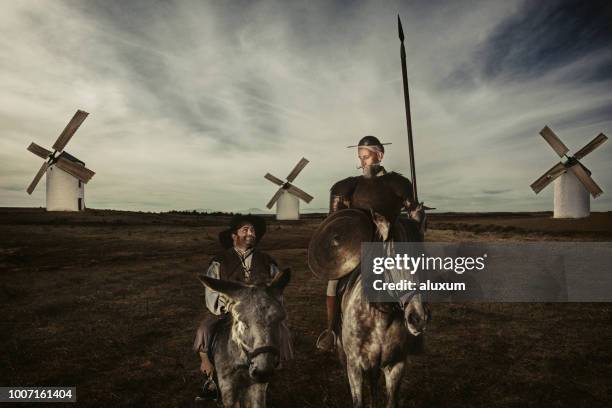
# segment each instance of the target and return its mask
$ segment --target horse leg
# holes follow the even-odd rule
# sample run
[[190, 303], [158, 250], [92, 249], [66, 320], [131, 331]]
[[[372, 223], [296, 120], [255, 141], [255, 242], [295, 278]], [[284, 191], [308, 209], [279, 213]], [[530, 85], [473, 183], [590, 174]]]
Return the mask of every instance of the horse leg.
[[354, 408], [362, 408], [363, 404], [363, 372], [358, 363], [354, 363], [354, 359], [348, 359], [347, 368], [347, 372], [349, 380]]
[[267, 383], [257, 383], [259, 384], [254, 384], [248, 387], [245, 393], [244, 400], [244, 408], [266, 408], [266, 397]]
[[378, 367], [374, 367], [370, 369], [369, 374], [370, 396], [369, 406], [372, 408], [376, 408], [379, 404], [379, 389], [378, 385], [380, 376], [380, 371]]
[[387, 394], [387, 401], [386, 408], [396, 408], [398, 403], [398, 393], [405, 366], [405, 362], [401, 362], [392, 366], [388, 366], [384, 368], [385, 381]]

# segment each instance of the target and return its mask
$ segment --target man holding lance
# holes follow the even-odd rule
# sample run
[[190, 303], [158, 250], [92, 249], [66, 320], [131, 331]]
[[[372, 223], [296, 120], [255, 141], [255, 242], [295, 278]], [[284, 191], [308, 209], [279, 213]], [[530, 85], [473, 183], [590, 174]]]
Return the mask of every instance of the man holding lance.
[[[358, 148], [358, 155], [363, 173], [361, 176], [346, 178], [334, 184], [330, 192], [330, 215], [342, 209], [353, 208], [368, 210], [375, 217], [383, 216], [390, 226], [390, 231], [394, 231], [398, 227], [404, 229], [409, 241], [423, 241], [425, 225], [425, 215], [423, 206], [416, 203], [413, 197], [413, 186], [410, 180], [395, 172], [387, 172], [381, 163], [385, 152], [384, 145], [375, 136], [365, 136], [359, 142], [357, 146], [348, 146]], [[333, 351], [336, 341], [334, 326], [336, 321], [338, 306], [336, 292], [338, 284], [338, 279], [328, 281], [326, 302], [327, 312], [327, 327], [317, 340], [317, 348], [326, 351]], [[408, 211], [410, 219], [400, 221], [398, 217], [403, 209]], [[392, 235], [386, 239], [393, 239]]]
[[[385, 152], [384, 146], [391, 143], [381, 143], [375, 136], [364, 136], [356, 146], [363, 176], [350, 177], [335, 183], [331, 189], [329, 214], [331, 215], [342, 209], [353, 208], [368, 210], [373, 217], [372, 221], [378, 225], [382, 216], [389, 227], [388, 235], [382, 240], [391, 240], [399, 238], [392, 235], [400, 228], [404, 230], [403, 239], [414, 242], [423, 242], [426, 223], [425, 206], [418, 201], [410, 108], [406, 67], [403, 30], [398, 15], [398, 26], [401, 45], [400, 51], [401, 55], [404, 96], [405, 102], [409, 153], [412, 182], [398, 173], [386, 171], [381, 163]], [[327, 327], [317, 339], [317, 348], [326, 351], [334, 350], [337, 335], [334, 331], [339, 306], [337, 300], [338, 279], [328, 280], [326, 304], [327, 314]], [[398, 217], [403, 209], [408, 212], [409, 219], [402, 219]]]

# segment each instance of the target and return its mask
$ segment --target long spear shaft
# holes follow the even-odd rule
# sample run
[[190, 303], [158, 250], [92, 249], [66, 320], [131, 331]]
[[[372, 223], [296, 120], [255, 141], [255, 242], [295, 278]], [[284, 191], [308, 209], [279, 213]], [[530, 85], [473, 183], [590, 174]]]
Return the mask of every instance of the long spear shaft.
[[417, 185], [414, 153], [412, 129], [412, 125], [408, 84], [407, 70], [406, 65], [406, 56], [404, 44], [404, 35], [399, 14], [398, 15], [398, 24], [399, 38], [401, 42], [400, 50], [401, 58], [403, 85], [405, 105], [407, 128], [408, 142], [410, 163], [410, 167], [413, 191], [413, 195], [415, 204], [418, 205], [419, 203], [417, 191]]

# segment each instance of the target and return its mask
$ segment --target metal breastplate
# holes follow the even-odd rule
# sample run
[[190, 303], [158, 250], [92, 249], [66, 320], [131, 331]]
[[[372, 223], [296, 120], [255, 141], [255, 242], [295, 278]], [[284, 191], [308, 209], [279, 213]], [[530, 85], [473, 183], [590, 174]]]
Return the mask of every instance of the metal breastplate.
[[361, 177], [356, 186], [351, 198], [351, 207], [355, 208], [370, 209], [386, 217], [389, 222], [394, 222], [403, 207], [403, 200], [394, 190], [390, 185], [383, 180], [384, 175], [380, 177], [368, 178]]

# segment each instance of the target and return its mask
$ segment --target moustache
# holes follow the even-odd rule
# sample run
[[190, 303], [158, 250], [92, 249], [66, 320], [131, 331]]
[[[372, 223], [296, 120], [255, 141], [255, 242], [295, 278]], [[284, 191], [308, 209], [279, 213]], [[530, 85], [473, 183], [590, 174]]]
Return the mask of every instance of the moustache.
[[377, 166], [381, 166], [381, 162], [379, 162], [369, 165], [364, 166], [362, 165], [357, 166], [356, 169], [360, 170], [361, 169], [367, 168], [368, 167]]

